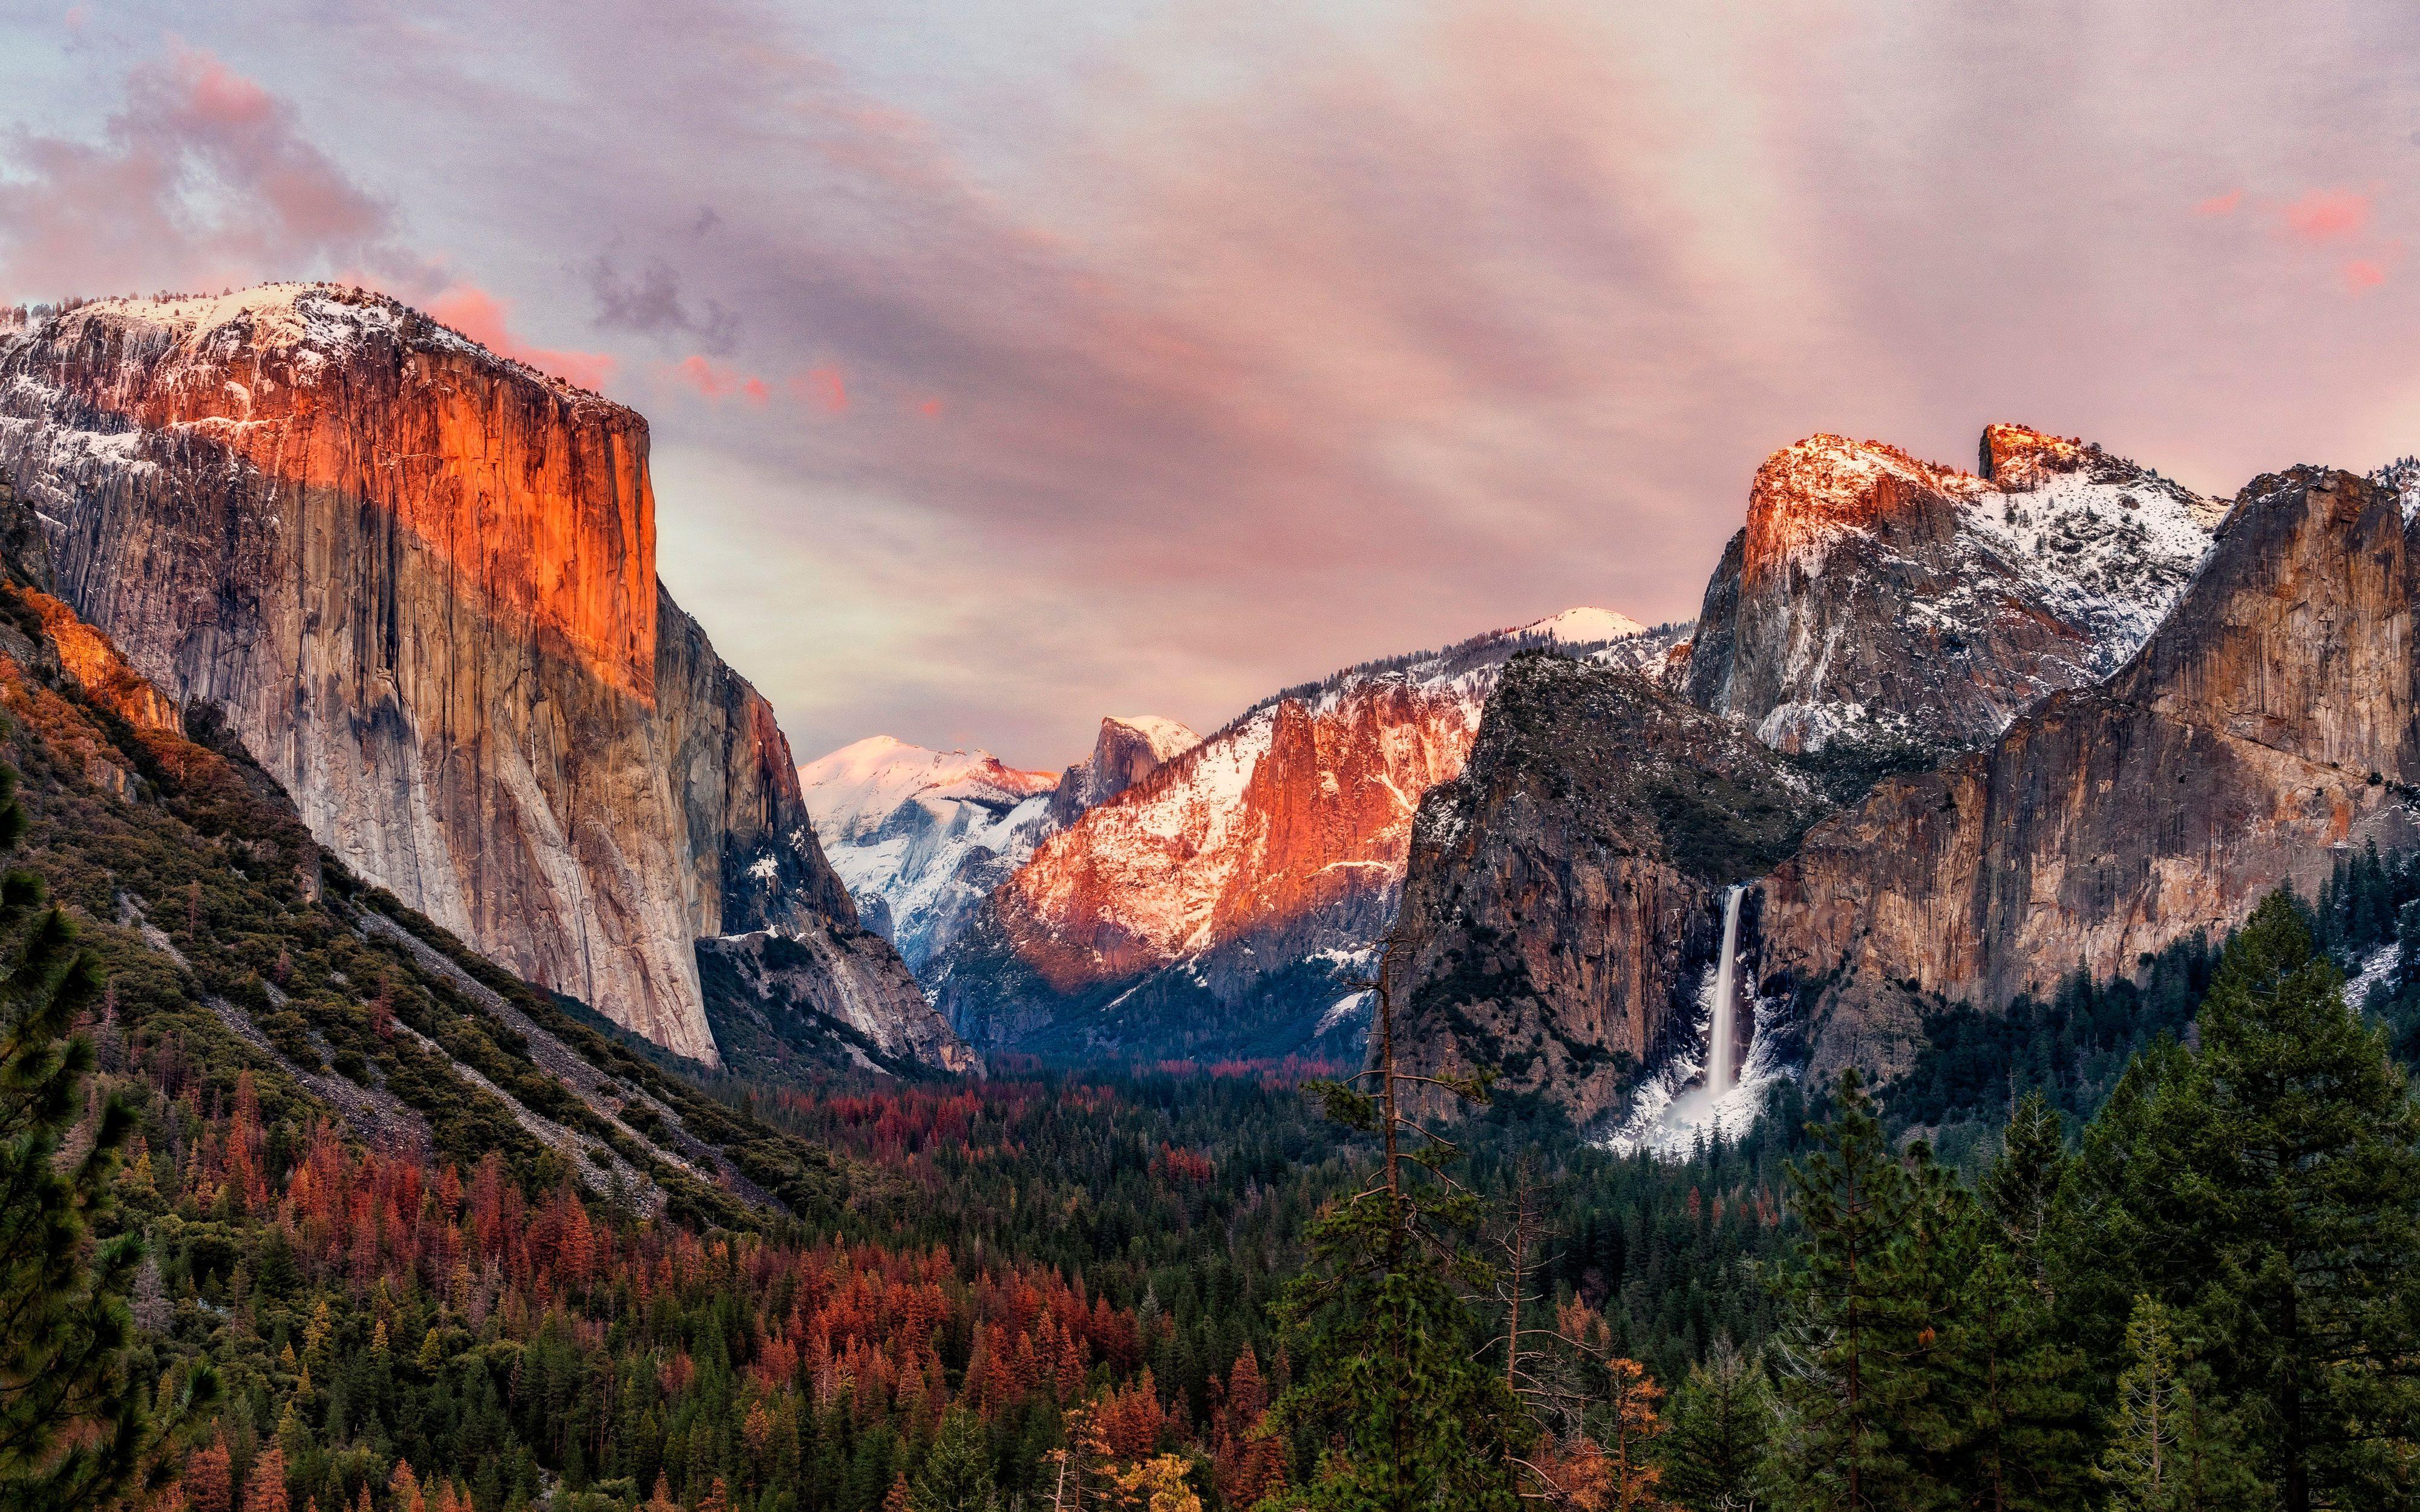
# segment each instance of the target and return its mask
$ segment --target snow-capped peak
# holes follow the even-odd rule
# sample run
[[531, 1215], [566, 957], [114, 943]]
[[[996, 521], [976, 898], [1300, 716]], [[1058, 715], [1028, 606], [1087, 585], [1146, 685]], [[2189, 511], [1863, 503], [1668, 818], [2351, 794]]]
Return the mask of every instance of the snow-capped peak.
[[888, 735], [875, 735], [842, 748], [799, 768], [806, 803], [818, 834], [828, 845], [858, 841], [879, 829], [903, 804], [929, 795], [1011, 803], [1052, 791], [1058, 782], [1056, 773], [1016, 770], [1006, 766], [983, 748], [939, 751], [905, 743]]
[[1521, 639], [1544, 639], [1566, 645], [1592, 645], [1644, 635], [1648, 627], [1631, 617], [1615, 610], [1594, 607], [1577, 607], [1516, 628], [1512, 633]]
[[1158, 762], [1165, 763], [1200, 743], [1201, 737], [1188, 727], [1174, 719], [1157, 716], [1106, 716], [1102, 723], [1132, 732], [1140, 738]]

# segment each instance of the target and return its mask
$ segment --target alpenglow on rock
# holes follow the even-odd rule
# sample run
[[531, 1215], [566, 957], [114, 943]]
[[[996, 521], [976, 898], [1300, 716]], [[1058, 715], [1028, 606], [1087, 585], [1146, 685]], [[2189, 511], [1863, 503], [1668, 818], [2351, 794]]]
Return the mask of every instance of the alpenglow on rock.
[[224, 297], [99, 301], [0, 329], [0, 470], [43, 517], [55, 591], [180, 706], [209, 706], [291, 795], [313, 833], [354, 870], [532, 980], [570, 995], [681, 1055], [716, 1060], [694, 955], [698, 938], [769, 929], [835, 937], [830, 958], [865, 976], [848, 995], [908, 1017], [931, 1011], [889, 948], [862, 949], [854, 906], [816, 847], [787, 747], [769, 707], [658, 586], [646, 423], [631, 410], [495, 355], [390, 299], [333, 285], [275, 285]]
[[1776, 749], [1814, 752], [1838, 740], [1942, 752], [1982, 745], [2041, 696], [2106, 678], [2144, 642], [2200, 564], [2226, 507], [2099, 448], [2005, 424], [1984, 432], [1977, 474], [1926, 462], [1889, 445], [1820, 434], [1772, 455], [1755, 476], [1745, 526], [1730, 542], [1706, 593], [1683, 686], [1691, 702], [1745, 723]]
[[1049, 838], [976, 910], [960, 937], [925, 972], [939, 1003], [971, 1041], [1045, 1054], [1098, 1057], [1352, 1056], [1366, 1019], [1359, 980], [1396, 903], [1420, 796], [1462, 769], [1489, 691], [1514, 653], [1539, 648], [1635, 667], [1658, 659], [1676, 638], [1606, 609], [1575, 609], [1528, 625], [1486, 633], [1448, 648], [1377, 660], [1273, 695]]

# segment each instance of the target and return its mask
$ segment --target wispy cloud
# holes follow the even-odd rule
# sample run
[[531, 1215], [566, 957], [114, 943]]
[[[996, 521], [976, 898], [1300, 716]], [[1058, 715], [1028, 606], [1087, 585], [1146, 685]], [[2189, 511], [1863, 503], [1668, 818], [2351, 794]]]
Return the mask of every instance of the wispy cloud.
[[1954, 460], [1991, 418], [2093, 435], [2213, 490], [2292, 459], [2372, 460], [2411, 448], [2420, 403], [2399, 336], [2420, 298], [2400, 272], [2420, 86], [2393, 70], [2420, 24], [2380, 7], [2283, 31], [2252, 5], [2196, 6], [2188, 50], [2166, 0], [2122, 0], [2050, 28], [1984, 7], [1596, 7], [1571, 0], [1065, 8], [1047, 28], [1015, 0], [955, 6], [946, 46], [902, 14], [828, 1], [530, 0], [506, 29], [468, 0], [339, 8], [271, 0], [242, 21], [178, 19], [200, 52], [161, 52], [165, 0], [134, 0], [97, 32], [150, 36], [134, 55], [90, 54], [110, 117], [14, 136], [0, 186], [0, 270], [21, 294], [369, 268], [394, 288], [478, 290], [516, 350], [620, 357], [614, 393], [649, 409], [658, 449], [664, 577], [782, 709], [804, 754], [881, 729], [924, 742], [980, 741], [1028, 765], [1069, 760], [1104, 710], [1155, 709], [1210, 725], [1268, 688], [1357, 659], [1593, 601], [1652, 619], [1690, 613], [1763, 453], [1817, 428], [1884, 436]]

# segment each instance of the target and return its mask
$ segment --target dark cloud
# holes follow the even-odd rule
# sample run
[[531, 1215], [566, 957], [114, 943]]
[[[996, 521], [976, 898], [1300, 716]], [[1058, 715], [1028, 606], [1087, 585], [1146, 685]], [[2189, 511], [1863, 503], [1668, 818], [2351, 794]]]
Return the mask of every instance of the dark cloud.
[[737, 316], [710, 297], [701, 300], [694, 311], [683, 299], [675, 269], [661, 257], [652, 258], [634, 273], [624, 274], [610, 256], [600, 254], [583, 270], [597, 301], [596, 321], [600, 327], [665, 338], [683, 338], [709, 353], [728, 354], [740, 332]]

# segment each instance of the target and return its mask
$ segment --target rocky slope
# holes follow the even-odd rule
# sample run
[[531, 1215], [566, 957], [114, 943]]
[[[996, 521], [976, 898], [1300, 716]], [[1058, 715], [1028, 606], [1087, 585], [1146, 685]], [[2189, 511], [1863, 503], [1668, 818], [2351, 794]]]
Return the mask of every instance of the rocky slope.
[[1913, 747], [1916, 757], [1973, 748], [1996, 736], [2018, 712], [2050, 692], [2095, 684], [2127, 659], [2161, 620], [2202, 559], [2222, 507], [2100, 448], [2000, 424], [1983, 433], [1978, 474], [1922, 461], [1892, 446], [1819, 435], [1773, 455], [1754, 479], [1745, 527], [1730, 541], [1705, 595], [1683, 685], [1693, 702], [1745, 723], [1776, 748], [1815, 751], [1838, 740], [1871, 748]]
[[1408, 1068], [1431, 1074], [1495, 1066], [1507, 1090], [1549, 1092], [1585, 1120], [1619, 1111], [1641, 1064], [1699, 1034], [1697, 988], [1718, 952], [1726, 885], [1754, 879], [1783, 858], [1827, 807], [1815, 781], [1730, 721], [1694, 707], [1637, 671], [1533, 653], [1513, 658], [1494, 693], [1466, 768], [1424, 798], [1413, 834], [1390, 987]]
[[264, 1106], [293, 1110], [389, 1153], [441, 1159], [468, 1169], [493, 1152], [518, 1173], [551, 1169], [643, 1213], [676, 1212], [692, 1222], [745, 1227], [784, 1215], [828, 1215], [863, 1192], [862, 1174], [690, 1090], [357, 876], [312, 838], [280, 788], [237, 747], [190, 739], [170, 702], [67, 606], [34, 588], [12, 550], [0, 577], [0, 753], [21, 775], [27, 835], [11, 861], [38, 871], [95, 955], [108, 989], [88, 1032], [104, 1069], [144, 1068], [164, 1093], [221, 1098], [247, 1072]]
[[2340, 471], [2301, 468], [2255, 480], [2240, 496], [2203, 570], [2136, 658], [2103, 687], [2057, 695], [2019, 719], [1993, 746], [1930, 773], [1883, 781], [1863, 803], [1811, 831], [1802, 851], [1764, 883], [1763, 948], [1769, 968], [1788, 973], [1816, 1008], [1816, 1070], [1854, 1061], [1887, 1071], [1903, 1062], [1923, 1003], [1949, 999], [1991, 1008], [2079, 968], [2102, 976], [2131, 972], [2145, 954], [2197, 931], [2222, 933], [2282, 881], [2314, 887], [2338, 843], [2408, 845], [2420, 837], [2412, 804], [2420, 777], [2420, 687], [2415, 688], [2412, 530], [2397, 491]]
[[1615, 655], [1644, 656], [1668, 644], [1623, 617], [1591, 609], [1426, 653], [1368, 664], [1274, 696], [1037, 847], [1032, 858], [986, 901], [960, 940], [927, 976], [951, 1021], [972, 1041], [1053, 1054], [1201, 1057], [1349, 1051], [1364, 1021], [1357, 982], [1394, 905], [1420, 795], [1461, 770], [1485, 698], [1509, 656], [1527, 646], [1558, 644], [1569, 655], [1590, 654], [1611, 634]]
[[[1819, 1075], [1854, 1061], [1886, 1075], [1907, 1064], [1929, 1010], [1956, 1001], [1992, 1010], [2081, 969], [2103, 978], [2131, 973], [2171, 941], [2227, 930], [2281, 882], [2314, 887], [2339, 844], [2408, 845], [2420, 839], [2420, 706], [2412, 643], [2412, 469], [2368, 481], [2317, 468], [2256, 479], [2232, 504], [2196, 571], [2132, 657], [2102, 682], [2052, 691], [1983, 746], [1930, 770], [1889, 777], [1807, 832], [1794, 851], [1695, 870], [1642, 840], [1633, 783], [1643, 746], [1672, 750], [1675, 766], [1739, 771], [1734, 744], [1761, 705], [1749, 703], [1728, 727], [1690, 730], [1644, 696], [1541, 698], [1517, 678], [1499, 688], [1468, 775], [1432, 798], [1414, 848], [1404, 919], [1421, 948], [1403, 990], [1416, 1062], [1453, 1066], [1493, 1058], [1589, 1119], [1619, 1114], [1631, 1081], [1621, 1057], [1672, 1057], [1670, 1040], [1702, 969], [1714, 879], [1763, 875], [1745, 900], [1742, 938], [1759, 1000], [1783, 1018]], [[1896, 702], [1868, 709], [1946, 741], [1996, 718], [2000, 693], [1965, 704], [1974, 659], [1912, 658], [1873, 686]], [[1778, 779], [1834, 776], [1828, 752], [1783, 755]], [[1799, 573], [1789, 589], [1821, 606], [1823, 579]], [[1776, 623], [1816, 623], [1816, 609], [1800, 608]]]
[[854, 995], [906, 1022], [930, 1012], [895, 955], [858, 929], [852, 903], [815, 845], [788, 751], [768, 707], [657, 586], [645, 422], [630, 411], [493, 355], [388, 299], [326, 285], [275, 285], [222, 298], [100, 301], [0, 332], [0, 470], [40, 512], [50, 581], [180, 709], [209, 708], [292, 796], [310, 830], [349, 867], [518, 971], [690, 1057], [716, 1059], [693, 946], [698, 938], [763, 930], [831, 938]]

